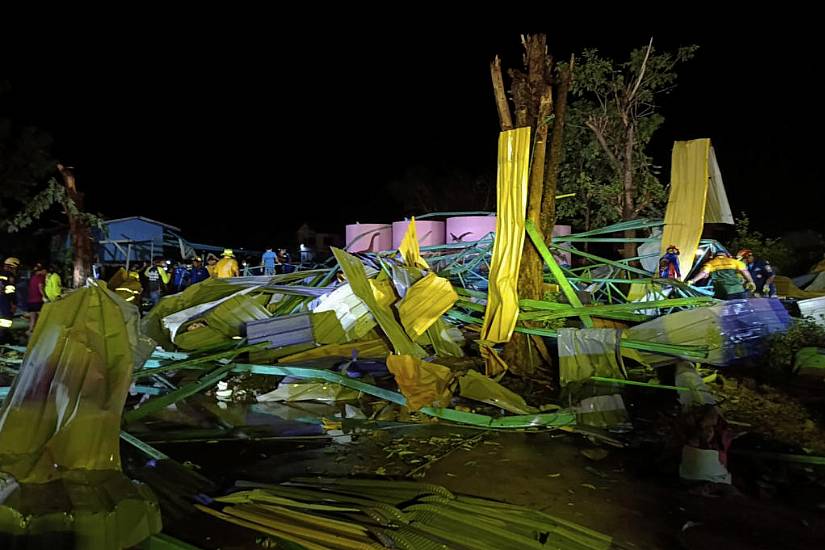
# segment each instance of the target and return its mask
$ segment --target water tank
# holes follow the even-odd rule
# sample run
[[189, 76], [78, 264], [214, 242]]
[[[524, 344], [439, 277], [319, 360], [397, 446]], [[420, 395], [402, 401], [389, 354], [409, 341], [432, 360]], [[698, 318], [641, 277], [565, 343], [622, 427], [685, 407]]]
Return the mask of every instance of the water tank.
[[355, 223], [346, 226], [345, 232], [346, 238], [346, 250], [350, 252], [378, 252], [392, 249], [393, 245], [393, 238], [392, 227], [387, 224], [368, 224]]
[[[420, 220], [416, 220], [416, 233], [420, 247], [433, 246], [445, 245], [445, 222], [441, 221]], [[395, 249], [399, 247], [405, 235], [410, 222], [406, 220], [404, 221], [394, 222], [392, 225], [392, 248]]]

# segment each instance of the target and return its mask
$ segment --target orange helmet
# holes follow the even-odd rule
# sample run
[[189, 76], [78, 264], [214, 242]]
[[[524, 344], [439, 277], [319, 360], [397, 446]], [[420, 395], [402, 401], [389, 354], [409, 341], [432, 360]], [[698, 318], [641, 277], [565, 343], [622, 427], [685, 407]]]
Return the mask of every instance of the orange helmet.
[[672, 251], [674, 251], [678, 256], [680, 253], [680, 252], [677, 246], [672, 244], [667, 247], [666, 252], [669, 253]]
[[737, 259], [741, 259], [740, 260], [753, 255], [752, 251], [749, 249], [745, 248], [738, 251], [736, 255]]

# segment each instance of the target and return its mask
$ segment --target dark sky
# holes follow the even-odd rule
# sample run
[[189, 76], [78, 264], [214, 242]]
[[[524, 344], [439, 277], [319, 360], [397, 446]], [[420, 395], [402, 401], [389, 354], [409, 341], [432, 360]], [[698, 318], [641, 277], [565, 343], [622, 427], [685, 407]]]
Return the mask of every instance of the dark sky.
[[33, 123], [53, 133], [59, 158], [75, 166], [90, 207], [111, 217], [144, 215], [181, 227], [189, 240], [255, 248], [293, 232], [304, 220], [321, 229], [342, 231], [345, 223], [395, 220], [400, 211], [387, 192], [387, 184], [413, 166], [493, 174], [498, 129], [487, 64], [499, 52], [506, 67], [520, 64], [519, 32], [548, 32], [552, 52], [559, 58], [592, 46], [620, 58], [652, 36], [659, 50], [695, 43], [701, 47], [696, 58], [681, 69], [677, 89], [661, 102], [667, 122], [653, 143], [656, 159], [668, 172], [671, 141], [708, 136], [713, 140], [734, 213], [746, 209], [757, 227], [773, 234], [792, 229], [825, 230], [825, 216], [820, 214], [823, 178], [821, 75], [821, 33], [808, 28], [804, 14], [755, 21], [719, 16], [715, 21], [705, 9], [694, 18], [662, 15], [657, 23], [617, 11], [594, 22], [594, 9], [508, 21], [506, 28], [495, 24], [492, 8], [453, 18], [400, 3], [391, 12], [324, 11], [326, 22], [282, 10], [225, 12], [225, 8], [199, 11], [93, 12], [46, 21], [39, 17], [0, 17], [0, 79], [10, 80], [14, 89], [0, 109], [20, 123]]

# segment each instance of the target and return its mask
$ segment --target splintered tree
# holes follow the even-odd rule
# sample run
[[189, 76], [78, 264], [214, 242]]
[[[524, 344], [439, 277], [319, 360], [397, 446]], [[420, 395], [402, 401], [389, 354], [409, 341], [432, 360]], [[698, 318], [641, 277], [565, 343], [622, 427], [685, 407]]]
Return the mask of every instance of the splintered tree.
[[[532, 128], [533, 140], [528, 188], [527, 217], [547, 240], [551, 234], [555, 219], [555, 192], [562, 149], [566, 97], [570, 84], [572, 64], [558, 68], [548, 52], [546, 34], [522, 36], [524, 68], [507, 71], [511, 81], [510, 91], [515, 117], [513, 121], [502, 73], [500, 60], [497, 56], [491, 64], [493, 88], [502, 131], [524, 127]], [[504, 358], [516, 374], [533, 375], [548, 355], [541, 341], [516, 332], [504, 350]], [[518, 291], [520, 298], [539, 299], [544, 298], [543, 262], [533, 244], [526, 238], [519, 272]], [[548, 134], [552, 139], [548, 151]]]
[[72, 168], [57, 163], [57, 169], [61, 177], [62, 183], [55, 178], [50, 178], [45, 188], [32, 198], [23, 210], [1, 224], [11, 234], [31, 225], [55, 205], [62, 209], [68, 221], [69, 233], [74, 253], [73, 282], [74, 287], [82, 287], [91, 271], [92, 253], [91, 226], [101, 226], [101, 219], [97, 216], [82, 211], [83, 203], [83, 195], [78, 190], [75, 176]]

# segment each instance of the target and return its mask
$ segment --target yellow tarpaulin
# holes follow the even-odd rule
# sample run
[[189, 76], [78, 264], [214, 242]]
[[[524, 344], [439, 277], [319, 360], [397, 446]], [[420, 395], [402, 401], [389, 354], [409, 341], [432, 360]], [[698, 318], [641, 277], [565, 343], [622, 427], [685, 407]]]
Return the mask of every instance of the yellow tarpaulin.
[[496, 234], [489, 276], [488, 301], [480, 339], [494, 343], [508, 342], [515, 327], [519, 312], [517, 284], [525, 233], [525, 224], [528, 187], [530, 151], [530, 128], [521, 128], [500, 133], [499, 139], [497, 187], [497, 209]]
[[399, 317], [408, 335], [415, 340], [425, 333], [444, 313], [450, 309], [457, 300], [458, 296], [449, 281], [430, 273], [410, 287], [405, 296], [398, 304]]
[[686, 277], [694, 261], [705, 223], [733, 223], [733, 219], [723, 185], [719, 168], [709, 139], [704, 138], [690, 141], [678, 141], [674, 143], [672, 155], [671, 178], [671, 187], [666, 213], [660, 253], [664, 255], [668, 246], [675, 245], [680, 251], [680, 264], [682, 279]]
[[394, 376], [401, 392], [407, 398], [407, 407], [413, 411], [425, 406], [444, 407], [448, 406], [451, 398], [451, 392], [448, 386], [454, 375], [449, 368], [439, 365], [422, 361], [409, 355], [392, 355], [387, 358], [387, 367]]
[[416, 233], [415, 218], [411, 219], [404, 237], [399, 247], [399, 251], [406, 265], [410, 267], [417, 267], [422, 269], [429, 270], [429, 266], [420, 253], [420, 248]]

